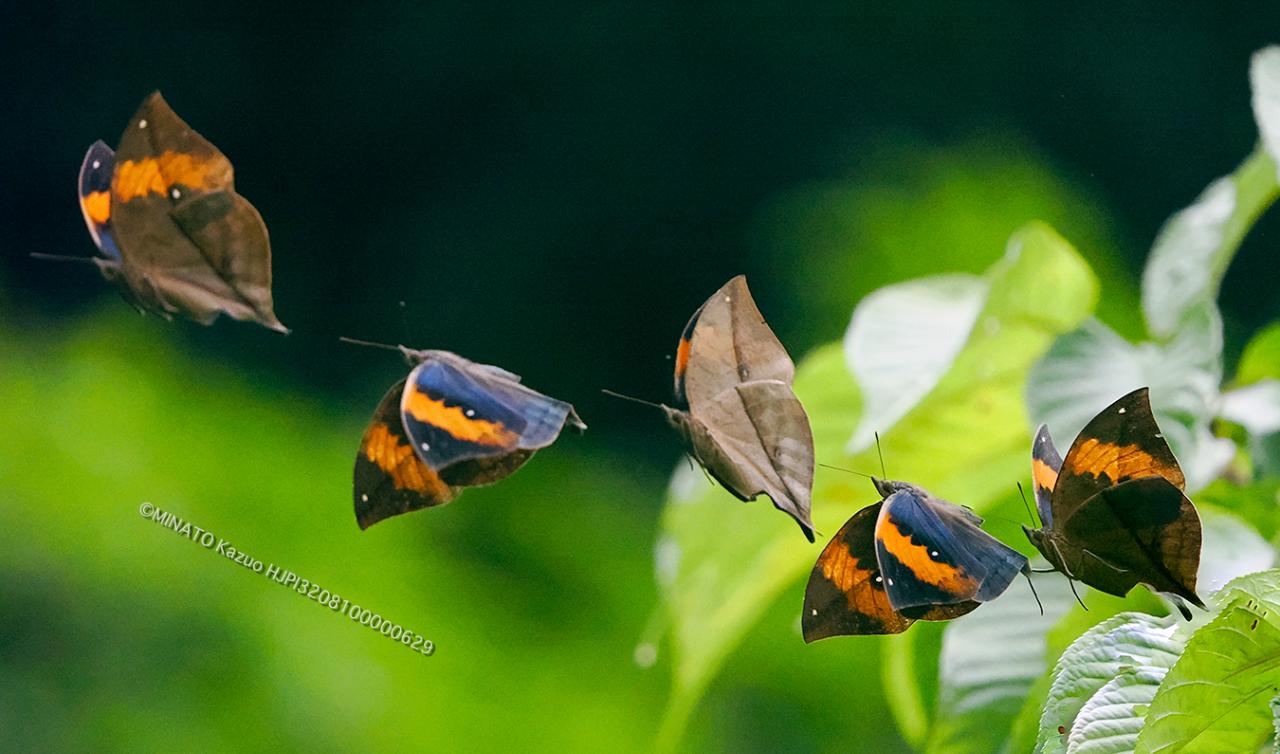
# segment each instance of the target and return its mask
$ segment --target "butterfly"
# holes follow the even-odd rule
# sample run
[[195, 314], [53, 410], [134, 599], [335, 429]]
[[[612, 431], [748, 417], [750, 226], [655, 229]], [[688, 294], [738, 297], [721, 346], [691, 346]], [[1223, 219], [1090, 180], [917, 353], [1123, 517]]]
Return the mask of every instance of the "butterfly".
[[727, 490], [744, 502], [766, 494], [777, 508], [791, 515], [811, 543], [814, 539], [810, 502], [814, 465], [813, 438], [807, 415], [791, 388], [795, 369], [792, 360], [767, 324], [752, 298], [744, 276], [737, 276], [724, 285], [695, 312], [683, 332], [677, 348], [675, 367], [675, 398], [680, 408], [661, 406], [671, 424], [686, 438], [698, 463]]
[[1123, 597], [1139, 582], [1170, 596], [1179, 610], [1189, 621], [1191, 614], [1183, 601], [1205, 607], [1195, 592], [1201, 545], [1201, 524], [1195, 508], [1184, 493], [1185, 478], [1153, 415], [1146, 387], [1123, 396], [1094, 417], [1077, 436], [1064, 459], [1060, 458], [1045, 424], [1039, 428], [1031, 449], [1035, 498], [1043, 528], [1022, 527], [1032, 543], [1058, 571], [1103, 592]]
[[401, 352], [413, 367], [408, 376], [391, 387], [381, 400], [362, 439], [354, 466], [354, 505], [356, 518], [361, 530], [391, 516], [451, 502], [464, 488], [494, 483], [506, 477], [523, 465], [536, 451], [553, 443], [567, 424], [581, 431], [587, 429], [570, 404], [551, 398], [521, 384], [519, 376], [495, 366], [474, 362], [451, 352], [436, 350], [415, 350], [399, 346]]
[[92, 239], [103, 256], [91, 258], [105, 279], [115, 284], [135, 307], [169, 318], [178, 313], [207, 326], [222, 312], [237, 320], [252, 320], [278, 332], [289, 332], [274, 314], [271, 290], [271, 256], [267, 230], [257, 210], [234, 190], [232, 166], [225, 156], [178, 117], [157, 91], [146, 99], [130, 121], [115, 152], [100, 140], [90, 146], [81, 165], [78, 190], [81, 210]]
[[982, 518], [970, 510], [938, 498], [911, 483], [871, 478], [882, 500], [855, 513], [828, 543], [814, 565], [805, 592], [801, 626], [806, 643], [838, 635], [867, 635], [901, 633], [917, 620], [940, 621], [961, 617], [1003, 593], [1019, 573], [1030, 574], [1027, 558], [980, 529]]

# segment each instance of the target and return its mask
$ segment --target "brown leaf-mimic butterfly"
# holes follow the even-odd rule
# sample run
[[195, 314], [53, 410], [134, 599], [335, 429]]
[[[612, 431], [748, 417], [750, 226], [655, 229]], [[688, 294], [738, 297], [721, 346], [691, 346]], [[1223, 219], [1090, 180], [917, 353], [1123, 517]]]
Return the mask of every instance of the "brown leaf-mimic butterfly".
[[289, 332], [274, 315], [271, 291], [271, 254], [266, 227], [256, 209], [234, 190], [232, 166], [225, 156], [175, 114], [158, 91], [149, 96], [131, 119], [115, 153], [102, 141], [95, 142], [86, 153], [79, 175], [80, 206], [91, 237], [103, 256], [91, 260], [134, 306], [170, 319], [176, 313], [208, 325], [222, 312], [237, 320], [251, 320], [280, 332]]
[[970, 510], [941, 499], [910, 483], [871, 479], [883, 500], [856, 512], [826, 546], [814, 566], [807, 584], [801, 624], [806, 643], [837, 635], [866, 635], [900, 633], [917, 620], [942, 621], [962, 616], [1002, 594], [1019, 573], [1030, 574], [1027, 558], [980, 529], [982, 519]]
[[387, 517], [451, 502], [465, 487], [495, 483], [513, 473], [538, 450], [554, 442], [566, 424], [585, 431], [586, 427], [570, 404], [549, 397], [522, 385], [518, 376], [495, 366], [477, 363], [447, 351], [410, 349], [396, 346], [413, 367], [407, 378], [396, 383], [383, 397], [361, 442], [354, 466], [354, 507], [358, 525], [363, 529]]
[[813, 438], [807, 415], [791, 389], [795, 365], [762, 316], [751, 296], [744, 276], [732, 278], [696, 311], [683, 331], [677, 350], [675, 368], [675, 395], [678, 408], [661, 406], [671, 424], [687, 439], [696, 460], [732, 494], [745, 502], [766, 494], [777, 508], [792, 516], [811, 543], [815, 539], [809, 510], [814, 468]]
[[1196, 510], [1184, 493], [1184, 476], [1153, 416], [1146, 387], [1125, 395], [1094, 417], [1075, 439], [1064, 460], [1057, 453], [1046, 425], [1039, 428], [1032, 449], [1032, 464], [1037, 508], [1044, 528], [1023, 530], [1055, 569], [1105, 593], [1123, 597], [1139, 582], [1169, 596], [1187, 620], [1192, 616], [1182, 600], [1205, 607], [1195, 591], [1201, 545], [1201, 524]]

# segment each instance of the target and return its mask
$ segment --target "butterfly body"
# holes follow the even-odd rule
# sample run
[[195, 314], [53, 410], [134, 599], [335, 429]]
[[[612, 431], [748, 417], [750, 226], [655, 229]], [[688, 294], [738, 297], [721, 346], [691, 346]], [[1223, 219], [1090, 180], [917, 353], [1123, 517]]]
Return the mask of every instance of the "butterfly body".
[[463, 488], [494, 483], [513, 473], [539, 449], [553, 443], [565, 426], [586, 429], [570, 404], [546, 396], [521, 384], [518, 376], [500, 368], [471, 361], [447, 351], [400, 349], [414, 369], [384, 395], [361, 442], [354, 469], [354, 501], [357, 520], [362, 529], [388, 517], [453, 501]]
[[1152, 414], [1146, 387], [1123, 396], [1088, 423], [1063, 459], [1059, 457], [1046, 426], [1040, 427], [1033, 445], [1033, 476], [1037, 505], [1043, 524], [1041, 529], [1023, 527], [1030, 541], [1058, 571], [1104, 592], [1122, 597], [1140, 582], [1170, 596], [1186, 618], [1191, 616], [1182, 601], [1204, 607], [1195, 590], [1202, 535], [1198, 513], [1183, 491], [1185, 479]]
[[868, 635], [904, 632], [915, 620], [941, 621], [957, 618], [1002, 594], [1019, 573], [1030, 573], [1026, 558], [981, 530], [981, 518], [969, 510], [933, 496], [921, 488], [906, 482], [872, 479], [883, 500], [856, 512], [823, 550], [809, 577], [802, 616], [802, 629], [806, 643], [837, 635]]
[[696, 311], [685, 328], [676, 351], [675, 394], [679, 407], [662, 406], [669, 421], [691, 446], [693, 455], [709, 474], [740, 500], [747, 501], [766, 494], [778, 508], [793, 517], [811, 542], [814, 530], [809, 514], [814, 462], [812, 433], [806, 413], [791, 388], [795, 366], [753, 302], [744, 277], [733, 278]]
[[234, 190], [232, 166], [225, 156], [177, 116], [157, 92], [148, 97], [134, 115], [114, 152], [100, 140], [90, 147], [81, 166], [79, 185], [80, 207], [91, 236], [103, 256], [93, 259], [105, 279], [119, 286], [126, 299], [139, 308], [170, 319], [175, 313], [207, 325], [223, 313], [235, 319], [253, 321], [280, 332], [288, 332], [272, 311], [270, 246], [265, 225], [254, 207]]

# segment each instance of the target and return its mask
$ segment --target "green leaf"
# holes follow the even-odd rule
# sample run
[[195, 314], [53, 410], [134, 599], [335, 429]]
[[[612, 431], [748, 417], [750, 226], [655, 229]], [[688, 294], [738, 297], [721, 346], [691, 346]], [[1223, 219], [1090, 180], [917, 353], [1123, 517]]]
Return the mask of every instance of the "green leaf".
[[1214, 437], [1209, 428], [1217, 410], [1221, 377], [1222, 325], [1215, 307], [1203, 307], [1190, 312], [1175, 337], [1162, 344], [1151, 343], [1131, 344], [1096, 320], [1059, 339], [1031, 372], [1027, 397], [1033, 419], [1047, 423], [1059, 445], [1068, 445], [1090, 418], [1120, 396], [1139, 387], [1150, 386], [1153, 409], [1164, 434], [1186, 473], [1188, 490], [1194, 492], [1217, 476], [1233, 455], [1235, 447], [1228, 441]]
[[[1022, 397], [1027, 370], [1057, 335], [1078, 325], [1096, 301], [1097, 284], [1086, 264], [1066, 242], [1044, 226], [1032, 225], [1013, 235], [1006, 255], [985, 274], [988, 294], [966, 344], [934, 389], [881, 436], [885, 458], [895, 478], [908, 478], [939, 494], [981, 510], [1007, 491], [1010, 481], [1025, 473], [1028, 438]], [[797, 586], [820, 552], [800, 538], [792, 523], [763, 500], [744, 505], [684, 468], [677, 472], [663, 517], [659, 549], [664, 555], [662, 594], [671, 618], [674, 689], [659, 737], [659, 748], [672, 748], [679, 739], [690, 713], [727, 656], [786, 587]], [[794, 387], [812, 419], [818, 462], [856, 469], [877, 468], [874, 449], [850, 456], [844, 450], [858, 423], [860, 392], [847, 369], [840, 346], [827, 346], [802, 361]], [[875, 500], [874, 488], [864, 480], [819, 468], [815, 483], [813, 512], [818, 531], [832, 533], [858, 508]], [[925, 730], [903, 731], [920, 741]]]
[[1256, 751], [1270, 738], [1273, 721], [1268, 702], [1275, 696], [1280, 679], [1280, 628], [1238, 600], [1191, 637], [1180, 660], [1172, 667], [1151, 704], [1146, 723], [1138, 739], [1136, 750], [1139, 754], [1172, 754], [1176, 752], [1195, 752], [1199, 754], [1236, 754]]
[[1222, 398], [1221, 416], [1246, 428], [1251, 435], [1263, 436], [1280, 431], [1280, 379], [1266, 379], [1225, 393]]
[[1252, 610], [1257, 604], [1259, 614], [1280, 627], [1280, 569], [1271, 569], [1246, 575], [1233, 580], [1212, 596], [1212, 601], [1220, 610], [1242, 602]]
[[1280, 379], [1280, 322], [1273, 322], [1253, 335], [1242, 354], [1238, 365], [1234, 383], [1241, 386], [1251, 384], [1267, 378]]
[[989, 282], [978, 276], [957, 274], [925, 278], [883, 288], [865, 297], [855, 309], [844, 342], [847, 363], [861, 389], [866, 408], [847, 450], [853, 454], [871, 445], [876, 432], [885, 432], [932, 390], [947, 371], [969, 338], [969, 334], [986, 301]]
[[1254, 110], [1263, 145], [1232, 173], [1210, 184], [1193, 204], [1170, 217], [1158, 235], [1142, 277], [1142, 304], [1150, 333], [1160, 340], [1172, 337], [1189, 311], [1201, 307], [1214, 307], [1223, 275], [1248, 230], [1280, 193], [1276, 164], [1280, 156], [1280, 48], [1272, 47], [1255, 54], [1250, 70]]
[[1256, 531], [1237, 516], [1207, 505], [1198, 505], [1202, 526], [1202, 552], [1197, 587], [1200, 594], [1211, 594], [1227, 588], [1241, 577], [1269, 569], [1275, 562], [1276, 551]]
[[1082, 744], [1069, 741], [1078, 723], [1100, 735], [1106, 726], [1099, 727], [1102, 712], [1096, 704], [1092, 709], [1092, 716], [1082, 721], [1079, 716], [1090, 700], [1123, 671], [1128, 670], [1172, 667], [1182, 649], [1182, 642], [1176, 637], [1177, 625], [1173, 617], [1160, 618], [1140, 613], [1122, 613], [1098, 624], [1082, 635], [1065, 650], [1055, 666], [1052, 683], [1042, 714], [1036, 752], [1066, 752]]
[[1162, 666], [1123, 667], [1117, 676], [1105, 684], [1085, 703], [1068, 735], [1067, 752], [1071, 754], [1132, 754], [1148, 708], [1169, 669]]
[[1251, 100], [1255, 118], [1263, 144], [1275, 160], [1280, 161], [1280, 47], [1272, 46], [1256, 52], [1252, 57], [1250, 69], [1250, 78], [1252, 90]]
[[1224, 479], [1215, 482], [1197, 495], [1196, 502], [1198, 507], [1209, 505], [1229, 511], [1245, 520], [1265, 538], [1272, 539], [1280, 532], [1280, 478], [1272, 478], [1261, 481], [1243, 484], [1235, 484]]
[[944, 632], [940, 660], [940, 695], [937, 711], [925, 751], [934, 754], [988, 753], [999, 749], [1032, 687], [1048, 669], [1046, 633], [1076, 603], [1066, 580], [1051, 574], [1033, 576], [1044, 611], [1044, 615], [1024, 584], [1015, 583], [1004, 595], [964, 619], [950, 623]]

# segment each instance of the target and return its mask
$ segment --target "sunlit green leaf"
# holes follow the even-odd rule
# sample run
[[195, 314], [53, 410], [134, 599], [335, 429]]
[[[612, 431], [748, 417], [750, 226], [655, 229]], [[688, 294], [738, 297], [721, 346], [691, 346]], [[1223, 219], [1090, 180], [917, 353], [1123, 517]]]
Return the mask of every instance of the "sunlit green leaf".
[[[1159, 618], [1139, 613], [1122, 613], [1100, 623], [1082, 635], [1065, 650], [1055, 666], [1053, 679], [1041, 718], [1040, 732], [1036, 752], [1064, 752], [1072, 750], [1069, 736], [1074, 734], [1079, 715], [1090, 699], [1124, 670], [1171, 667], [1182, 650], [1182, 642], [1176, 637], [1177, 625], [1173, 617]], [[1095, 707], [1093, 716], [1082, 725], [1097, 727], [1101, 722], [1101, 711]]]
[[988, 282], [981, 277], [959, 274], [925, 278], [883, 288], [865, 297], [855, 309], [844, 342], [847, 363], [861, 389], [866, 408], [848, 448], [848, 452], [857, 452], [872, 444], [876, 432], [885, 432], [937, 385], [969, 338], [969, 334], [986, 300]]
[[1106, 682], [1082, 707], [1067, 737], [1067, 754], [1131, 754], [1142, 727], [1147, 709], [1168, 671], [1167, 667], [1156, 665], [1122, 666], [1116, 677]]
[[1159, 233], [1145, 267], [1142, 284], [1143, 309], [1151, 333], [1159, 339], [1173, 338], [1187, 313], [1198, 307], [1214, 307], [1221, 281], [1244, 236], [1260, 214], [1275, 200], [1278, 190], [1276, 164], [1271, 156], [1261, 150], [1256, 152], [1233, 173], [1210, 184], [1193, 204], [1173, 215]]
[[1238, 599], [1190, 638], [1180, 659], [1175, 663], [1152, 701], [1146, 723], [1138, 739], [1136, 750], [1140, 754], [1172, 754], [1176, 752], [1195, 752], [1199, 754], [1237, 754], [1256, 751], [1270, 738], [1273, 728], [1269, 703], [1280, 680], [1280, 628]]
[[[891, 476], [910, 479], [943, 496], [982, 510], [1025, 472], [1027, 447], [1027, 422], [1021, 398], [1028, 368], [1058, 334], [1078, 325], [1096, 301], [1097, 282], [1072, 247], [1046, 227], [1034, 224], [1014, 235], [1005, 256], [986, 273], [989, 295], [963, 349], [932, 391], [882, 435], [884, 454]], [[799, 584], [820, 552], [795, 532], [794, 525], [763, 500], [743, 505], [721, 490], [678, 483], [663, 517], [662, 546], [672, 564], [663, 589], [671, 620], [675, 688], [659, 743], [667, 747], [677, 740], [691, 710], [724, 659], [786, 586]], [[812, 420], [818, 462], [867, 471], [878, 467], [873, 448], [849, 457], [844, 448], [858, 421], [860, 393], [848, 371], [840, 347], [826, 347], [801, 362], [795, 387]], [[813, 512], [818, 531], [831, 535], [855, 510], [875, 499], [873, 487], [863, 479], [819, 468], [816, 479]], [[923, 729], [906, 734], [922, 739]]]

